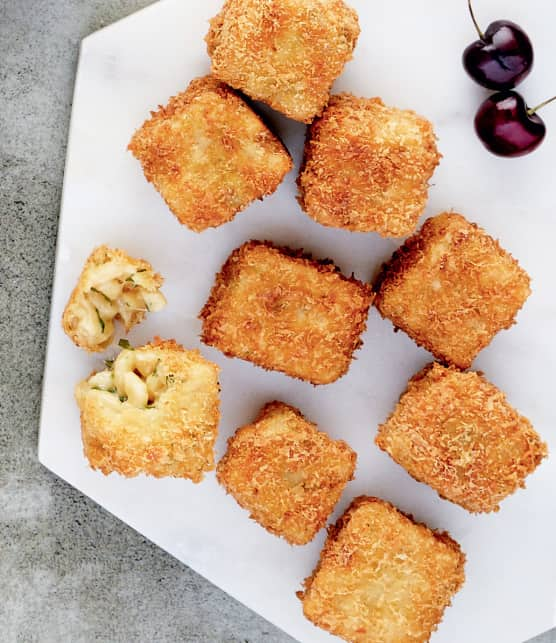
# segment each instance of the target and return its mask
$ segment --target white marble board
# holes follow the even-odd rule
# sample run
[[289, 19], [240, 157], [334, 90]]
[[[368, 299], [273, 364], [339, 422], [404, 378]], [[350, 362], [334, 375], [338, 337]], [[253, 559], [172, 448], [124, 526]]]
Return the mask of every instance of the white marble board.
[[[129, 335], [135, 344], [159, 334], [198, 348], [222, 367], [222, 421], [217, 446], [218, 458], [234, 428], [251, 420], [263, 402], [276, 398], [294, 404], [335, 438], [345, 438], [359, 453], [356, 479], [349, 485], [334, 515], [335, 519], [356, 494], [380, 495], [433, 527], [449, 530], [467, 552], [467, 581], [432, 639], [435, 643], [518, 643], [555, 625], [556, 573], [556, 465], [549, 458], [528, 481], [527, 488], [505, 501], [497, 515], [473, 516], [414, 481], [372, 443], [377, 425], [386, 418], [410, 376], [432, 358], [372, 310], [363, 346], [347, 375], [335, 384], [317, 388], [227, 357], [200, 344], [197, 314], [206, 300], [214, 275], [230, 252], [247, 239], [269, 239], [334, 259], [343, 270], [367, 281], [398, 244], [371, 234], [355, 234], [323, 228], [304, 215], [295, 201], [295, 170], [273, 196], [254, 205], [228, 225], [197, 235], [178, 224], [125, 148], [131, 136], [151, 110], [210, 68], [203, 40], [209, 20], [220, 8], [221, 0], [164, 0], [83, 40], [73, 106], [58, 243], [40, 432], [39, 459], [44, 465], [170, 553], [303, 643], [335, 640], [305, 620], [295, 593], [316, 563], [325, 536], [324, 529], [310, 545], [295, 548], [262, 530], [216, 483], [212, 473], [199, 486], [183, 480], [107, 477], [90, 470], [82, 454], [78, 412], [73, 399], [73, 385], [101, 363], [102, 356], [89, 356], [75, 347], [62, 333], [59, 317], [85, 259], [95, 244], [108, 243], [150, 260], [166, 279], [167, 310], [153, 315]], [[460, 211], [498, 237], [532, 275], [534, 292], [511, 330], [500, 333], [474, 364], [502, 389], [556, 451], [554, 389], [556, 301], [552, 277], [556, 223], [556, 107], [545, 109], [550, 134], [541, 149], [529, 157], [510, 161], [488, 155], [471, 130], [474, 111], [486, 93], [474, 86], [460, 67], [461, 51], [475, 36], [463, 0], [394, 0], [373, 3], [351, 0], [360, 15], [362, 33], [356, 53], [335, 88], [366, 96], [380, 95], [388, 103], [418, 111], [433, 121], [444, 158], [434, 177], [426, 216], [448, 209]], [[480, 0], [476, 9], [484, 26], [493, 19], [510, 18], [524, 26], [534, 41], [537, 57], [534, 72], [521, 87], [531, 104], [553, 95], [556, 83], [553, 28], [556, 6], [547, 0]], [[272, 113], [273, 120], [299, 165], [305, 127]]]

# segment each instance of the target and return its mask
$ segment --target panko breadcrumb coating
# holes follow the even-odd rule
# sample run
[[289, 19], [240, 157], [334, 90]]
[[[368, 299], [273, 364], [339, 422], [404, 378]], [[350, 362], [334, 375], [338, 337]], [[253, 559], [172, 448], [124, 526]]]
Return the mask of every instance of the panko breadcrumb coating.
[[180, 222], [197, 232], [226, 223], [252, 202], [273, 193], [292, 167], [292, 161], [285, 147], [244, 100], [230, 88], [211, 77], [207, 76], [193, 80], [186, 91], [170, 99], [168, 105], [155, 112], [132, 137], [129, 149], [140, 162], [147, 180], [153, 184]]
[[414, 231], [427, 203], [429, 181], [441, 157], [437, 150], [435, 136], [431, 123], [414, 112], [385, 106], [380, 98], [365, 99], [345, 93], [332, 97], [322, 117], [312, 124], [306, 141], [303, 165], [298, 180], [300, 205], [309, 216], [323, 225], [362, 232], [376, 232], [385, 237], [406, 236]]
[[297, 593], [302, 600], [304, 615], [318, 626], [352, 643], [426, 643], [442, 619], [444, 611], [465, 580], [464, 570], [465, 556], [456, 542], [446, 533], [433, 531], [423, 524], [416, 523], [389, 503], [372, 497], [361, 496], [355, 499], [347, 511], [330, 530], [317, 567], [312, 576], [305, 580], [305, 591]]
[[139, 348], [122, 350], [113, 363], [107, 361], [107, 368], [90, 376], [76, 387], [75, 396], [81, 412], [81, 423], [84, 452], [92, 468], [99, 470], [106, 475], [116, 472], [126, 477], [132, 477], [142, 473], [158, 477], [170, 476], [200, 482], [205, 472], [214, 469], [213, 449], [217, 434], [219, 419], [219, 398], [218, 367], [202, 357], [198, 351], [187, 350], [172, 340], [163, 341], [156, 337], [154, 342]]
[[253, 99], [262, 101], [291, 118], [309, 124], [315, 116], [320, 115], [329, 98], [329, 93], [335, 79], [341, 74], [346, 62], [350, 60], [360, 32], [357, 14], [341, 0], [227, 0], [221, 11], [212, 21], [206, 39], [212, 63], [211, 71], [217, 78], [242, 91]]
[[335, 441], [305, 419], [299, 410], [286, 404], [275, 401], [264, 406], [254, 422], [241, 428], [229, 439], [227, 452], [217, 467], [217, 479], [244, 509], [248, 510], [252, 518], [270, 532], [284, 538], [291, 544], [303, 545], [311, 541], [323, 526], [339, 499], [347, 482], [352, 479], [356, 463], [356, 453], [343, 441]]
[[474, 513], [498, 511], [500, 501], [524, 485], [525, 477], [533, 472], [547, 454], [547, 448], [529, 422], [509, 405], [504, 394], [477, 372], [462, 373], [453, 367], [446, 368], [436, 363], [426, 367], [411, 379], [405, 392], [387, 422], [379, 427], [376, 443], [417, 480], [428, 484], [443, 497]]
[[489, 344], [498, 331], [512, 327], [517, 314], [530, 294], [530, 279], [514, 258], [483, 230], [459, 214], [443, 213], [427, 220], [420, 231], [406, 242], [383, 268], [375, 284], [376, 306], [383, 317], [391, 320], [395, 327], [404, 331], [418, 344], [428, 350], [440, 361], [465, 369], [469, 367], [478, 353]]
[[166, 299], [159, 290], [163, 282], [162, 277], [153, 271], [151, 264], [145, 260], [132, 258], [126, 252], [103, 245], [95, 249], [87, 259], [77, 284], [72, 293], [63, 314], [62, 323], [64, 331], [77, 346], [91, 352], [99, 352], [105, 350], [113, 340], [115, 332], [114, 321], [121, 321], [126, 332], [144, 319], [146, 312], [158, 311], [166, 305]]
[[316, 262], [298, 251], [277, 247], [268, 242], [252, 241], [246, 243], [232, 253], [218, 275], [210, 296], [199, 316], [203, 320], [202, 341], [218, 349], [228, 356], [242, 358], [267, 369], [280, 371], [288, 375], [317, 384], [327, 384], [336, 380], [347, 372], [355, 350], [362, 344], [360, 337], [365, 330], [368, 311], [373, 298], [371, 288], [353, 278], [345, 278], [331, 262]]

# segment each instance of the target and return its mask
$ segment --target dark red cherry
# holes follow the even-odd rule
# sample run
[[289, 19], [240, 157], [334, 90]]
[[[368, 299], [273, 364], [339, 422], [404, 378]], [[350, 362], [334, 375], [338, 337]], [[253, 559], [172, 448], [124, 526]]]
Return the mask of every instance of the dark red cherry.
[[528, 109], [522, 96], [514, 91], [503, 91], [493, 95], [483, 102], [478, 111], [475, 118], [475, 129], [481, 141], [488, 150], [497, 155], [507, 157], [517, 157], [530, 153], [540, 145], [546, 134], [546, 127], [544, 121], [537, 115], [536, 111], [553, 100], [547, 101], [533, 109]]
[[487, 88], [499, 90], [511, 89], [523, 81], [532, 69], [534, 57], [533, 49], [530, 39], [520, 26], [508, 20], [499, 20], [490, 24], [483, 34], [475, 18], [470, 0], [467, 0], [472, 19], [479, 35], [479, 39], [468, 46], [465, 50], [463, 56], [463, 64], [468, 74], [478, 83]]

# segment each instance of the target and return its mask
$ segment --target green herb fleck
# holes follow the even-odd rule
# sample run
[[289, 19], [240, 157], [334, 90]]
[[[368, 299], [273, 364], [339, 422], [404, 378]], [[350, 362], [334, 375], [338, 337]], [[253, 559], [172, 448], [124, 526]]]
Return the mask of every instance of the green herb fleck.
[[101, 332], [104, 333], [105, 329], [105, 323], [100, 314], [98, 309], [95, 306], [95, 312], [96, 310], [98, 320], [101, 327]]
[[157, 371], [158, 367], [160, 364], [161, 360], [159, 359], [156, 364], [151, 374], [151, 376], [155, 376], [157, 375]]
[[145, 300], [144, 302], [145, 306], [147, 312], [150, 312], [150, 309], [148, 304]]
[[147, 271], [147, 269], [140, 269], [138, 270], [127, 278], [126, 279], [125, 281], [128, 282], [134, 283], [134, 281], [133, 279], [136, 274], [142, 273]]
[[175, 375], [172, 373], [171, 373], [166, 376], [166, 383], [167, 385], [172, 384], [175, 382]]
[[111, 370], [113, 368], [114, 360], [110, 360], [106, 359], [108, 360], [104, 360], [105, 365], [107, 369]]
[[116, 393], [116, 389], [112, 387], [108, 389], [105, 389], [98, 386], [92, 386], [91, 389], [109, 393], [112, 394]]
[[134, 349], [128, 340], [124, 338], [122, 338], [121, 340], [120, 338], [118, 345], [123, 349], [130, 350], [134, 350]]
[[122, 402], [122, 403], [127, 401], [128, 397], [125, 395], [120, 395], [119, 398], [120, 402]]
[[110, 303], [114, 303], [112, 301], [106, 294], [94, 287], [91, 287], [91, 291], [96, 293], [102, 296], [104, 299]]

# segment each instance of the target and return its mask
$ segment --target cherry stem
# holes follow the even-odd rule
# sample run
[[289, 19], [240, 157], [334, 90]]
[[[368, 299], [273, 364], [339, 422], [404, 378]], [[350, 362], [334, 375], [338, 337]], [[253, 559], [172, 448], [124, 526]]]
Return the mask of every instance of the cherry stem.
[[468, 6], [471, 17], [474, 25], [481, 40], [484, 40], [484, 34], [479, 26], [479, 25], [474, 14], [473, 8], [472, 5], [471, 0], [468, 0]]
[[541, 103], [534, 108], [532, 108], [527, 110], [527, 114], [530, 116], [534, 115], [536, 112], [552, 102], [556, 101], [556, 96], [553, 97]]

